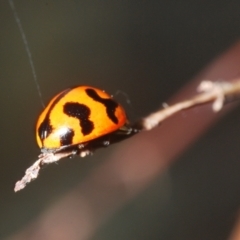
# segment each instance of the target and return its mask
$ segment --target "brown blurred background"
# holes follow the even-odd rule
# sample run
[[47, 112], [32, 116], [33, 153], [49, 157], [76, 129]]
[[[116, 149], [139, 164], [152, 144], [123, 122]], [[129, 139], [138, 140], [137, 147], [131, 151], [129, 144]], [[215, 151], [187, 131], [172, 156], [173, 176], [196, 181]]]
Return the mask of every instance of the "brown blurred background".
[[[156, 109], [205, 66], [239, 39], [240, 31], [240, 1], [135, 1], [96, 1], [35, 1], [19, 0], [14, 2], [28, 40], [45, 104], [55, 94], [70, 86], [86, 84], [101, 88], [113, 94], [120, 90], [128, 95], [128, 99], [122, 94], [117, 94], [116, 99], [124, 105], [132, 121]], [[167, 240], [196, 239], [200, 240], [227, 239], [235, 222], [240, 201], [240, 110], [236, 109], [218, 123], [175, 162], [164, 176], [160, 175], [139, 194], [119, 209], [96, 230], [90, 239], [163, 239]], [[17, 195], [13, 190], [15, 181], [21, 178], [26, 168], [30, 166], [40, 153], [35, 142], [34, 124], [42, 108], [33, 78], [25, 49], [8, 1], [0, 1], [0, 41], [1, 131], [0, 144], [1, 148], [0, 189], [0, 238], [4, 239], [18, 232], [33, 222], [44, 212], [51, 208], [63, 197], [75, 188], [111, 154], [119, 148], [114, 146], [98, 151], [91, 157], [84, 159], [63, 160], [58, 164], [52, 164], [42, 171], [39, 178]], [[126, 101], [131, 100], [130, 106]]]

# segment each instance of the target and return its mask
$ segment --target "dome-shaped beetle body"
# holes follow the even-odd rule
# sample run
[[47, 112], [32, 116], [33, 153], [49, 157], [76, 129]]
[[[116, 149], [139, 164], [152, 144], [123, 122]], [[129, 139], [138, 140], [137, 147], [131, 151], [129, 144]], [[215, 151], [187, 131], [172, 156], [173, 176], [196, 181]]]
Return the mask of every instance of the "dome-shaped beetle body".
[[122, 127], [127, 121], [126, 115], [124, 110], [118, 103], [113, 100], [111, 96], [103, 91], [93, 87], [85, 86], [78, 86], [78, 87], [66, 89], [54, 97], [40, 115], [37, 122], [36, 129], [36, 137], [38, 145], [42, 149], [53, 151], [60, 148], [88, 142], [97, 138], [115, 131]]

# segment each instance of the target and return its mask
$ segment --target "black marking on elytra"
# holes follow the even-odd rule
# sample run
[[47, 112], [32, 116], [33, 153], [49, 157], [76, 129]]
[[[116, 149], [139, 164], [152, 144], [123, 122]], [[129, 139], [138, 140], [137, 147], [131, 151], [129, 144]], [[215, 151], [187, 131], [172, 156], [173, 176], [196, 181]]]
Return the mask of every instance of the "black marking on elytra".
[[90, 97], [94, 100], [101, 103], [106, 107], [106, 111], [109, 118], [116, 124], [118, 124], [118, 119], [115, 115], [115, 111], [118, 106], [118, 104], [113, 100], [109, 98], [110, 99], [101, 98], [94, 89], [89, 88], [85, 90], [87, 91], [86, 92], [89, 97]]
[[64, 105], [63, 109], [64, 113], [71, 117], [77, 118], [81, 127], [81, 131], [83, 135], [87, 135], [91, 133], [93, 131], [94, 127], [94, 126], [93, 122], [89, 120], [90, 115], [91, 111], [86, 105], [78, 103], [79, 102], [68, 102]]
[[61, 146], [72, 145], [73, 142], [74, 132], [72, 129], [68, 129], [68, 131], [64, 134], [61, 136], [60, 137], [60, 144]]
[[71, 89], [72, 88], [69, 88], [62, 92], [54, 101], [50, 107], [44, 119], [40, 125], [37, 131], [42, 143], [43, 148], [44, 146], [43, 141], [49, 136], [54, 129], [52, 125], [51, 126], [50, 116], [51, 112], [54, 107], [62, 97], [66, 95]]

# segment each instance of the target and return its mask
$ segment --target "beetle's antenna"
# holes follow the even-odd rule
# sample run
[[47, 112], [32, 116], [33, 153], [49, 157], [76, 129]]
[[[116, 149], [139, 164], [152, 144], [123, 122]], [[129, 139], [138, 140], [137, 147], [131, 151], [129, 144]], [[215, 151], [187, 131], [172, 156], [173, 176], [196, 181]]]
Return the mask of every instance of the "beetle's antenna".
[[42, 106], [45, 107], [42, 96], [41, 89], [39, 83], [37, 79], [37, 77], [34, 65], [32, 58], [32, 56], [28, 42], [24, 31], [19, 17], [16, 10], [13, 0], [8, 0], [9, 3], [14, 15], [15, 20], [18, 26], [18, 28], [20, 32], [24, 45], [29, 61], [34, 80], [38, 94], [39, 95]]

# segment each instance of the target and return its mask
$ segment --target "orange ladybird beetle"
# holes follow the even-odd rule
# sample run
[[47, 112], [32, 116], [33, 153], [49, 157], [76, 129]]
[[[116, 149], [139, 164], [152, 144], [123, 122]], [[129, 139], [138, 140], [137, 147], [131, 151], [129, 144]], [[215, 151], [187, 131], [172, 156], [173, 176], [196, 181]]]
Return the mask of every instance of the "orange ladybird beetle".
[[126, 114], [122, 106], [117, 103], [111, 96], [103, 91], [93, 87], [85, 86], [80, 86], [72, 88], [66, 89], [54, 97], [40, 115], [36, 125], [36, 136], [37, 142], [42, 152], [35, 163], [27, 169], [22, 179], [16, 183], [14, 191], [18, 191], [24, 188], [26, 184], [37, 178], [42, 165], [54, 162], [66, 157], [71, 157], [78, 154], [83, 157], [89, 154], [94, 150], [125, 139], [137, 133], [141, 128], [130, 126], [127, 119]]
[[93, 87], [85, 86], [78, 86], [76, 87], [67, 89], [56, 95], [49, 103], [40, 115], [36, 125], [36, 137], [38, 145], [41, 149], [42, 153], [53, 152], [57, 152], [71, 148], [75, 151], [89, 145], [97, 140], [98, 144], [105, 146], [111, 144], [111, 140], [116, 141], [111, 136], [118, 136], [129, 135], [133, 130], [128, 124], [126, 114], [122, 106], [112, 99], [110, 95], [103, 91]]

